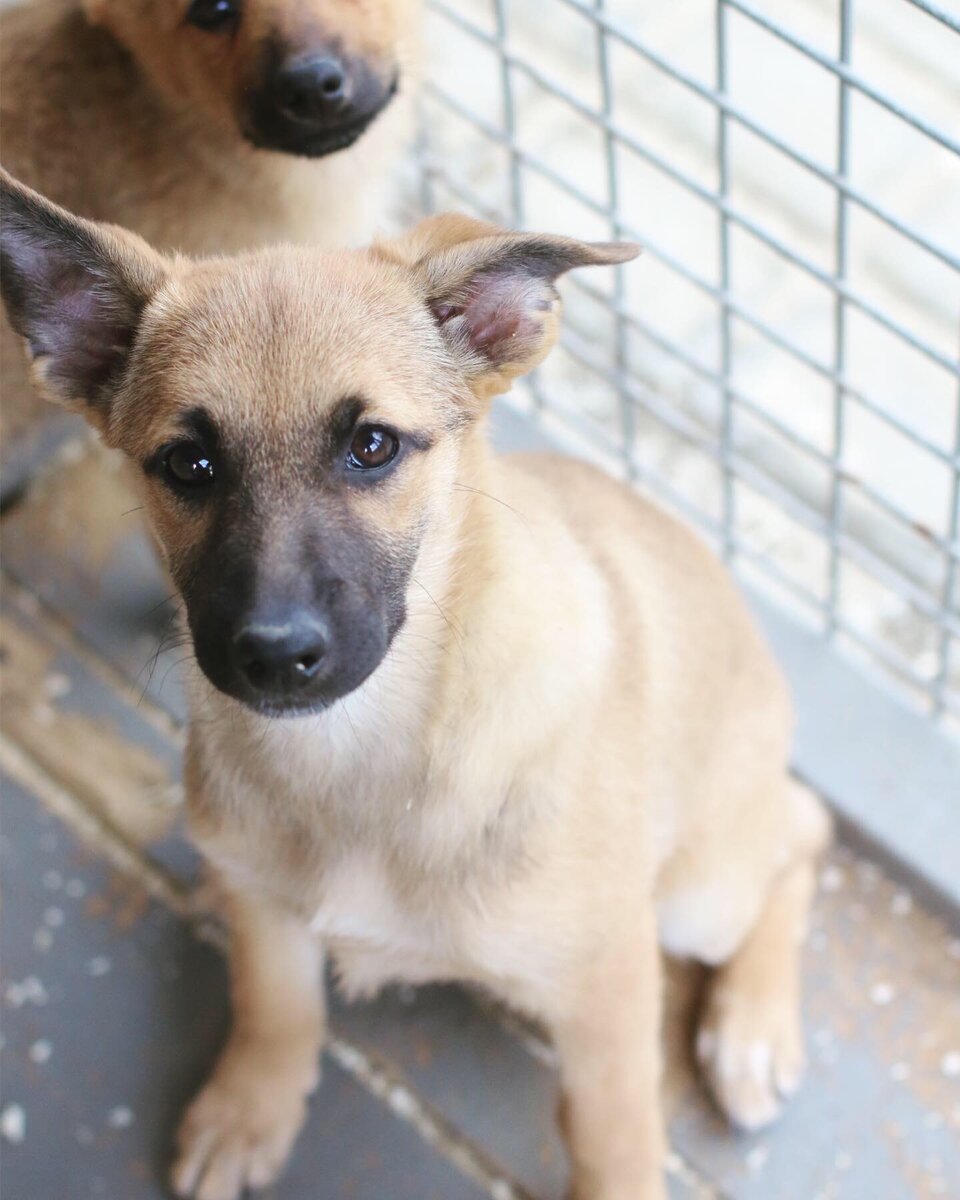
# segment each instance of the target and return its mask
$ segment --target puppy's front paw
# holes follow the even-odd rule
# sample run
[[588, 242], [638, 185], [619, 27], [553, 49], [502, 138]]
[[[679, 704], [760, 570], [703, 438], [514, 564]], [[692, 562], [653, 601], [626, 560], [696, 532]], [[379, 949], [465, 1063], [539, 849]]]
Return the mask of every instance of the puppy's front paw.
[[582, 1179], [573, 1179], [565, 1200], [667, 1200], [666, 1184], [662, 1171], [647, 1174], [640, 1181], [635, 1178], [620, 1182], [616, 1180]]
[[721, 990], [710, 999], [696, 1039], [697, 1056], [717, 1101], [732, 1122], [746, 1131], [758, 1130], [771, 1123], [779, 1115], [783, 1100], [798, 1088], [805, 1070], [805, 1055], [799, 1017], [793, 1006], [772, 997], [762, 1001], [746, 993], [728, 993]]
[[278, 1069], [276, 1063], [250, 1049], [233, 1053], [229, 1048], [210, 1081], [193, 1101], [184, 1116], [177, 1136], [177, 1156], [172, 1174], [172, 1187], [178, 1196], [198, 1200], [237, 1200], [245, 1188], [261, 1188], [273, 1182], [284, 1166], [306, 1115], [306, 1100], [316, 1081], [315, 1071], [305, 1075], [303, 1068]]

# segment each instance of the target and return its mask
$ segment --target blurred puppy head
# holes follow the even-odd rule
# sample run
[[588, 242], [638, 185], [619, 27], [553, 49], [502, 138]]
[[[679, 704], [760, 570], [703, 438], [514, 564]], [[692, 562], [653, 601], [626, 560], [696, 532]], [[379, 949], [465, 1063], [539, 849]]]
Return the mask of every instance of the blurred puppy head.
[[160, 91], [174, 104], [195, 108], [200, 115], [237, 129], [255, 147], [314, 157], [340, 150], [356, 141], [402, 86], [402, 70], [416, 36], [419, 0], [83, 0], [89, 20], [108, 29], [128, 50]]
[[49, 396], [78, 409], [140, 467], [146, 507], [185, 605], [198, 663], [215, 687], [267, 715], [319, 709], [357, 687], [380, 663], [405, 617], [407, 589], [423, 542], [448, 522], [465, 442], [493, 395], [541, 361], [556, 338], [560, 303], [552, 281], [571, 267], [626, 261], [637, 252], [627, 244], [588, 244], [557, 236], [513, 234], [458, 216], [431, 218], [398, 242], [338, 253], [280, 247], [224, 261], [167, 260], [123, 230], [78, 220], [7, 178], [3, 182], [2, 283], [11, 323], [25, 341], [36, 381]]

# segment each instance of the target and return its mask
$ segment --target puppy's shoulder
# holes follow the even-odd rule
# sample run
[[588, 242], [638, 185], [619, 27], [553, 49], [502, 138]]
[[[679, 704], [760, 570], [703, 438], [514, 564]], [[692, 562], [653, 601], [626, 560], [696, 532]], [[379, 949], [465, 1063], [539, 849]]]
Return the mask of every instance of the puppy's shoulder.
[[642, 492], [586, 461], [556, 452], [511, 454], [504, 460], [515, 477], [523, 480], [526, 488], [532, 487], [542, 493], [550, 507], [557, 511], [587, 543], [599, 544], [623, 536], [629, 538], [634, 550], [647, 547], [658, 556], [690, 555], [696, 559], [712, 560], [712, 553], [696, 532], [684, 522], [675, 517]]

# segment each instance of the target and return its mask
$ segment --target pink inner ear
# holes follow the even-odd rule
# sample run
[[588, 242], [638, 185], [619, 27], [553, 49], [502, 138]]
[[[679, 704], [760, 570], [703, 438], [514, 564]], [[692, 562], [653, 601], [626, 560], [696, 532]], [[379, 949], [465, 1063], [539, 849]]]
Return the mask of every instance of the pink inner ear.
[[534, 315], [550, 308], [549, 299], [544, 296], [545, 282], [528, 275], [506, 271], [481, 276], [475, 281], [471, 295], [463, 310], [465, 329], [471, 348], [496, 364], [522, 359], [532, 352], [540, 338], [541, 325]]

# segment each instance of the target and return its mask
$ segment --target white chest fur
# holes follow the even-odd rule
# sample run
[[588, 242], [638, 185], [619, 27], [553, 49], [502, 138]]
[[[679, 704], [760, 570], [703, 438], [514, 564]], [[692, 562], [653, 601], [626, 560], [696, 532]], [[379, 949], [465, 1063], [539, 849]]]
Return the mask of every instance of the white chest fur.
[[321, 902], [311, 921], [311, 929], [326, 940], [358, 943], [370, 948], [415, 950], [430, 939], [425, 924], [404, 910], [391, 886], [385, 871], [372, 853], [356, 852], [346, 856], [328, 871], [323, 883]]
[[342, 986], [349, 995], [371, 995], [388, 982], [424, 983], [470, 973], [453, 949], [456, 940], [449, 924], [402, 901], [383, 866], [373, 855], [360, 851], [348, 854], [324, 873], [320, 903], [309, 924], [335, 959]]

